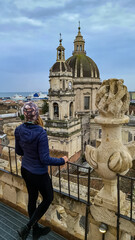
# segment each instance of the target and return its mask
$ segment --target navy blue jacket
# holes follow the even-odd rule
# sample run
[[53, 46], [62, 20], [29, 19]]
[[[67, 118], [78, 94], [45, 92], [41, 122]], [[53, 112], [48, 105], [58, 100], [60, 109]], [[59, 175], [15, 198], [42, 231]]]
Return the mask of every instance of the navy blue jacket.
[[48, 140], [46, 132], [41, 126], [37, 125], [24, 123], [17, 127], [15, 131], [15, 150], [17, 154], [23, 156], [22, 159], [22, 167], [23, 167], [32, 173], [37, 174], [43, 174], [47, 172], [48, 172], [48, 165], [58, 166], [61, 165], [65, 164], [65, 162], [63, 158], [53, 158], [49, 156], [49, 151]]

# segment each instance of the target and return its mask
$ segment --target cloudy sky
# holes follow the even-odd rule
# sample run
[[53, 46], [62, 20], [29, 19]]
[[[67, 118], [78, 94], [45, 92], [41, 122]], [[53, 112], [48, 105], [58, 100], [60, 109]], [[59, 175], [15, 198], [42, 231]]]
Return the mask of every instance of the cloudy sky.
[[62, 33], [63, 45], [66, 48], [65, 53], [66, 59], [72, 55], [73, 47], [73, 42], [78, 31], [78, 22], [81, 21], [81, 32], [85, 40], [85, 48], [87, 55], [95, 61], [99, 69], [101, 80], [112, 78], [122, 78], [127, 86], [129, 91], [135, 91], [135, 0], [49, 0], [0, 0], [0, 87], [0, 92], [15, 91], [47, 91], [49, 87], [49, 70], [56, 60], [56, 49], [59, 44], [59, 33]]

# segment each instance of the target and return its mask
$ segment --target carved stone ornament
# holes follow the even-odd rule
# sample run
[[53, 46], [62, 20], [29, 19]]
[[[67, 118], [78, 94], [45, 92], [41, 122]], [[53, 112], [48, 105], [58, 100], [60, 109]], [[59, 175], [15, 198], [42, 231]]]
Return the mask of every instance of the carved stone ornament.
[[120, 80], [116, 79], [110, 79], [108, 80], [104, 80], [96, 96], [96, 105], [101, 115], [101, 116], [109, 118], [123, 118], [125, 113], [128, 111], [129, 107], [129, 94], [127, 90], [127, 87], [122, 83], [124, 82], [121, 78]]
[[[123, 80], [115, 79], [104, 80], [97, 93], [96, 100], [96, 105], [99, 111], [99, 115], [94, 119], [96, 123], [100, 124], [102, 128], [102, 136], [101, 143], [97, 149], [89, 145], [86, 146], [86, 151], [85, 153], [87, 162], [95, 169], [103, 179], [104, 183], [105, 183], [104, 187], [99, 194], [101, 198], [105, 199], [108, 194], [108, 199], [111, 198], [111, 201], [116, 204], [117, 195], [116, 178], [116, 174], [119, 173], [124, 175], [132, 166], [132, 161], [135, 157], [135, 142], [130, 143], [124, 146], [122, 142], [121, 130], [122, 124], [127, 123], [130, 119], [124, 114], [128, 112], [129, 104], [129, 94], [125, 85], [123, 85]], [[106, 192], [109, 191], [109, 194]]]

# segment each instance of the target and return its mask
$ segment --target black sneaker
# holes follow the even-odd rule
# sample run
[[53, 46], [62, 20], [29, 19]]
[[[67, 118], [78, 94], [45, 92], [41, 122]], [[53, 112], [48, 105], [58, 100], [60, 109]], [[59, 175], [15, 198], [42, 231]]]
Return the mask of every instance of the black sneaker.
[[26, 225], [22, 227], [18, 230], [17, 231], [19, 235], [22, 240], [25, 240], [29, 234], [30, 230], [27, 225]]
[[33, 236], [33, 240], [36, 240], [42, 236], [46, 235], [51, 231], [50, 227], [41, 227], [38, 225], [35, 227], [33, 227], [33, 234], [32, 232]]

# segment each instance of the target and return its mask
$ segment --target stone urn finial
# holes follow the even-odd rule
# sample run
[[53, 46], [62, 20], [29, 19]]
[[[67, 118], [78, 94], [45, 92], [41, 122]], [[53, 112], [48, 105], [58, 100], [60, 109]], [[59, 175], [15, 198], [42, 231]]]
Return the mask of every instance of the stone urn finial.
[[129, 117], [125, 115], [128, 111], [129, 105], [129, 94], [125, 85], [123, 85], [124, 80], [118, 79], [111, 79], [103, 81], [103, 82], [97, 93], [96, 100], [96, 105], [99, 111], [99, 116], [95, 117], [94, 121], [102, 126], [102, 136], [101, 143], [97, 149], [89, 145], [86, 146], [86, 151], [85, 153], [87, 162], [95, 169], [103, 179], [104, 186], [96, 197], [96, 201], [106, 205], [108, 202], [108, 206], [116, 206], [117, 202], [117, 185], [116, 178], [117, 172], [124, 175], [132, 166], [132, 161], [135, 156], [135, 145], [134, 143], [126, 145], [123, 145], [122, 141], [121, 130], [122, 124], [128, 123]]
[[125, 113], [128, 111], [129, 107], [129, 94], [127, 90], [127, 87], [122, 83], [124, 82], [121, 78], [120, 80], [116, 79], [110, 79], [103, 81], [103, 82], [98, 92], [97, 91], [96, 101], [96, 105], [100, 113], [100, 117], [113, 118], [120, 119], [125, 118]]
[[[3, 125], [3, 130], [6, 135], [7, 133], [7, 137], [9, 141], [9, 142], [8, 146], [12, 147], [10, 149], [10, 158], [9, 155], [9, 150], [7, 146], [3, 147], [1, 157], [6, 160], [10, 161], [11, 159], [11, 164], [13, 172], [16, 168], [15, 155], [15, 139], [14, 132], [17, 126], [18, 126], [22, 123], [20, 122], [14, 122], [12, 123], [7, 123]], [[8, 164], [7, 170], [10, 170], [10, 164]], [[18, 157], [17, 160], [19, 159]], [[20, 168], [19, 164], [18, 165]]]

